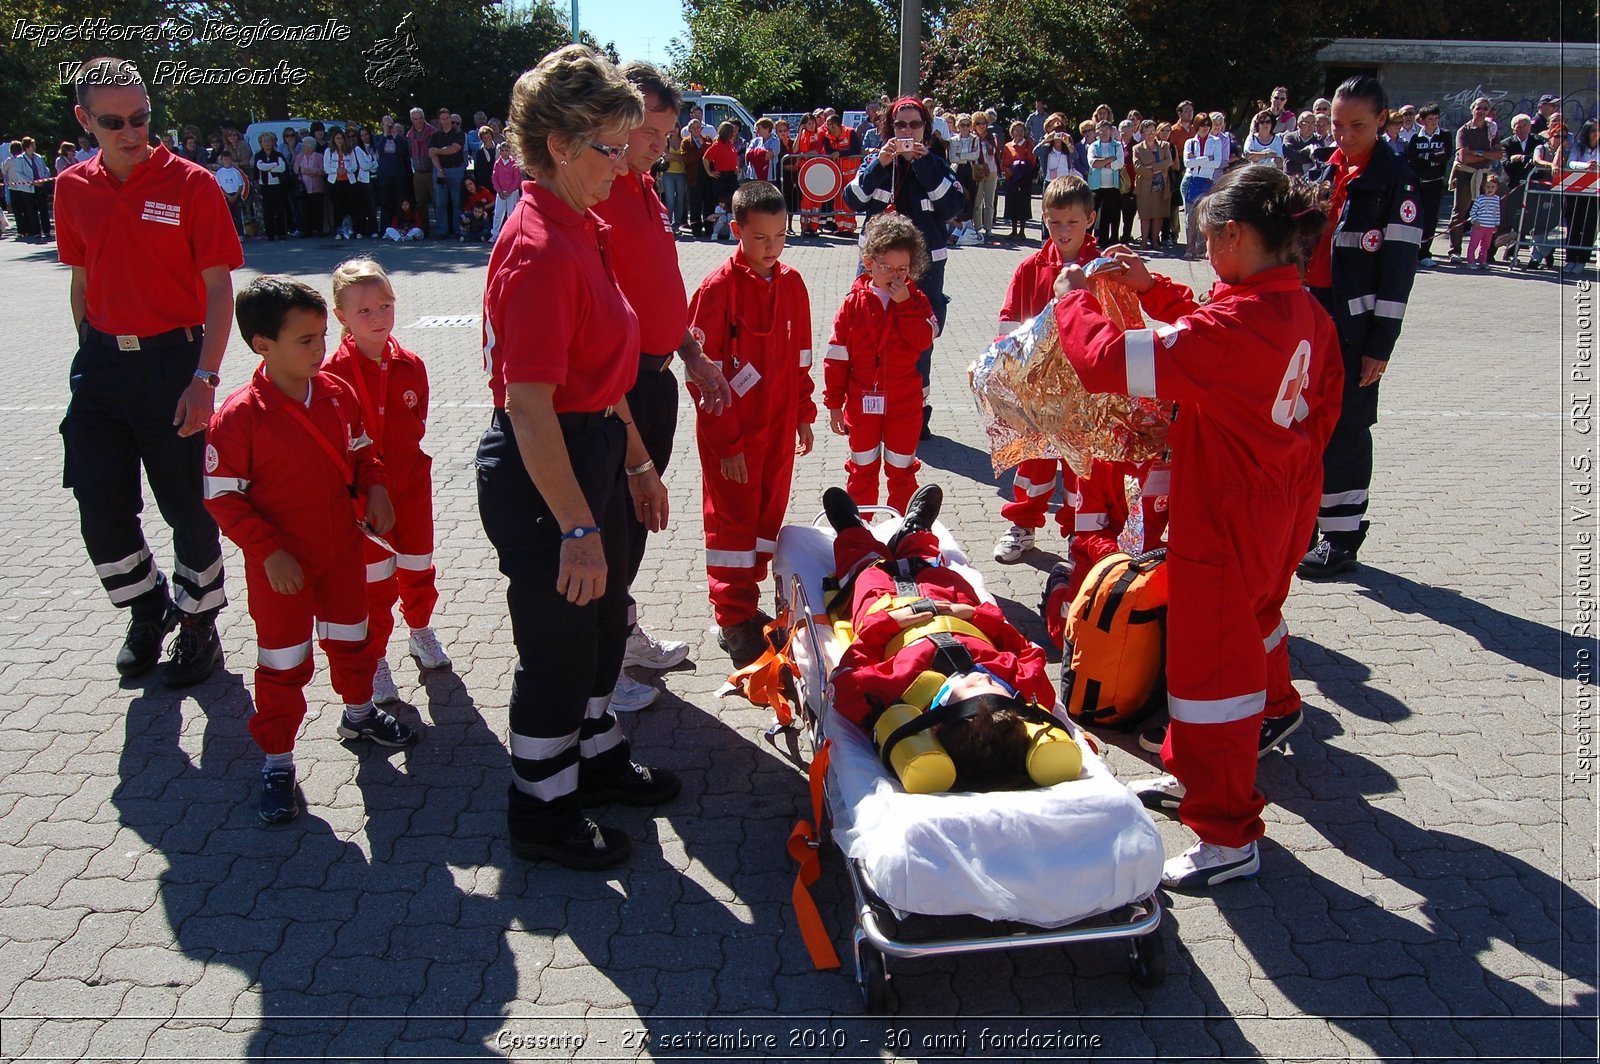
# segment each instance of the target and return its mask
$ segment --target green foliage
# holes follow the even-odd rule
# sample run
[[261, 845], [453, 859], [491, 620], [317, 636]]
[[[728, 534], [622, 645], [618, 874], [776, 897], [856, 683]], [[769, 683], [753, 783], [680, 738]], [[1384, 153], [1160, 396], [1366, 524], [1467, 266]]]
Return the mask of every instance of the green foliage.
[[898, 3], [887, 0], [685, 0], [686, 37], [675, 39], [668, 47], [674, 73], [682, 82], [703, 84], [708, 91], [736, 96], [753, 112], [803, 110], [830, 103], [843, 111], [893, 89], [898, 55], [897, 21]]
[[[160, 132], [192, 124], [207, 132], [229, 121], [242, 127], [252, 120], [298, 116], [374, 121], [383, 112], [401, 113], [415, 104], [430, 112], [445, 104], [469, 117], [475, 109], [504, 116], [511, 86], [520, 72], [571, 39], [569, 22], [548, 0], [497, 3], [492, 0], [461, 0], [449, 5], [421, 5], [412, 0], [365, 0], [355, 15], [350, 4], [329, 0], [300, 0], [288, 11], [279, 0], [228, 0], [201, 2], [8, 0], [0, 58], [0, 131], [28, 132], [40, 139], [77, 136], [71, 88], [62, 85], [60, 65], [107, 53], [135, 60], [149, 87]], [[40, 48], [11, 38], [17, 19], [45, 25], [74, 24], [97, 17], [117, 26], [186, 23], [194, 31], [186, 41], [172, 31], [152, 41], [117, 42], [59, 41]], [[423, 73], [385, 88], [373, 84], [363, 52], [387, 36], [411, 13]], [[306, 71], [303, 84], [193, 85], [157, 80], [163, 62], [206, 68], [268, 70], [280, 65]], [[351, 31], [347, 40], [322, 42], [257, 40], [245, 49], [237, 37], [202, 40], [204, 26], [212, 19], [225, 26], [312, 26], [331, 19]], [[615, 59], [614, 45], [602, 48]], [[584, 42], [599, 47], [587, 33]]]

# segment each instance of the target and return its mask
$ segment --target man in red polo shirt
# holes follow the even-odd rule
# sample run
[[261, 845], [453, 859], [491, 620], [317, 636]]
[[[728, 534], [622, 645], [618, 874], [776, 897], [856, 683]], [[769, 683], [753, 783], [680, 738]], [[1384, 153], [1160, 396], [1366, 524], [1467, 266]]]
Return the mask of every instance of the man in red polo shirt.
[[[157, 664], [164, 635], [181, 625], [163, 680], [174, 687], [201, 682], [222, 662], [214, 616], [225, 603], [219, 529], [203, 503], [203, 465], [216, 459], [205, 442], [233, 307], [231, 272], [243, 264], [242, 249], [220, 188], [208, 170], [149, 142], [151, 104], [138, 70], [126, 60], [100, 58], [87, 63], [76, 78], [76, 120], [98, 141], [100, 152], [59, 175], [56, 199], [59, 259], [71, 268], [70, 304], [80, 343], [70, 371], [71, 400], [61, 427], [65, 448], [64, 482], [78, 499], [84, 545], [113, 604], [131, 610], [131, 623], [115, 665], [124, 677], [139, 676]], [[141, 532], [141, 466], [174, 539], [173, 595]]]
[[[677, 353], [713, 413], [720, 413], [732, 394], [718, 367], [705, 356], [698, 341], [688, 331], [687, 299], [676, 251], [676, 240], [668, 213], [657, 195], [649, 170], [663, 155], [667, 136], [676, 126], [681, 100], [680, 90], [652, 64], [635, 61], [622, 66], [620, 72], [642, 92], [646, 107], [645, 122], [628, 137], [628, 173], [614, 182], [609, 197], [593, 208], [610, 226], [611, 260], [617, 283], [639, 318], [641, 354], [637, 383], [628, 394], [629, 408], [656, 470], [664, 475], [672, 450], [678, 416], [679, 386], [669, 364]], [[689, 651], [685, 643], [655, 639], [638, 624], [637, 607], [630, 596], [630, 631], [624, 664], [664, 670], [684, 661]], [[621, 675], [611, 702], [614, 710], [626, 712], [644, 708], [656, 698], [656, 689]], [[645, 553], [647, 530], [632, 514], [628, 582], [631, 588]]]

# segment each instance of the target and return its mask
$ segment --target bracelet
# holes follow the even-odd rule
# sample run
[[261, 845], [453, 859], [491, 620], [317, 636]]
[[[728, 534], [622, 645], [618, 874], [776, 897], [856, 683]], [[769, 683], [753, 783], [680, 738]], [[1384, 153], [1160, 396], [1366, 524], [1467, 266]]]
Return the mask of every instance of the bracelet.
[[571, 530], [562, 534], [561, 539], [564, 542], [569, 540], [580, 539], [589, 535], [597, 535], [601, 532], [600, 528], [592, 526], [578, 526]]
[[648, 458], [645, 462], [635, 467], [625, 467], [626, 474], [631, 477], [639, 476], [655, 468], [653, 460]]

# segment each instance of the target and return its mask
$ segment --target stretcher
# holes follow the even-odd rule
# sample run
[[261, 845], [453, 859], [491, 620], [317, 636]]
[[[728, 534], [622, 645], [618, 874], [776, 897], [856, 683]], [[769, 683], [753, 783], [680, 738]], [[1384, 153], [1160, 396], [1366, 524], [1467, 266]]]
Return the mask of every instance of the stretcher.
[[[780, 726], [799, 728], [811, 746], [813, 821], [797, 824], [788, 846], [802, 866], [793, 896], [804, 937], [819, 968], [839, 965], [807, 889], [820, 873], [819, 851], [827, 837], [841, 850], [856, 902], [852, 944], [856, 974], [869, 1012], [884, 1012], [891, 1006], [888, 960], [1106, 940], [1125, 941], [1133, 979], [1149, 987], [1160, 983], [1167, 971], [1158, 898], [1164, 848], [1145, 808], [1115, 779], [1090, 739], [1074, 725], [1066, 723], [1083, 750], [1084, 768], [1078, 779], [1044, 788], [987, 793], [908, 794], [881, 761], [864, 729], [833, 710], [829, 678], [850, 638], [849, 619], [828, 614], [823, 580], [833, 577], [833, 534], [820, 515], [813, 525], [782, 528], [773, 560], [780, 627], [772, 631], [795, 704], [778, 694], [772, 700]], [[982, 579], [944, 525], [934, 524], [947, 565], [956, 567], [985, 600], [993, 601]], [[900, 515], [885, 507], [867, 507], [874, 534], [885, 543], [900, 524]]]

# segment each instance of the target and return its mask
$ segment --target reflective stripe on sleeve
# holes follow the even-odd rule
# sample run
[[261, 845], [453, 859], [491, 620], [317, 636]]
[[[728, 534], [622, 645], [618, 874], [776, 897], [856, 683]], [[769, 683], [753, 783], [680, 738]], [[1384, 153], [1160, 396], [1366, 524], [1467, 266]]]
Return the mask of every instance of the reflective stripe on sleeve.
[[799, 359], [799, 364], [801, 368], [810, 368], [813, 364], [813, 352], [811, 348], [805, 348], [800, 350]]
[[952, 181], [947, 176], [928, 194], [928, 200], [935, 201], [941, 199], [953, 186]]
[[1348, 313], [1354, 316], [1373, 310], [1377, 304], [1377, 296], [1373, 294], [1350, 299], [1347, 304]]
[[825, 360], [841, 360], [848, 361], [849, 355], [847, 348], [841, 345], [830, 344], [825, 354]]
[[1000, 334], [1008, 334], [1021, 327], [1021, 323], [1016, 321], [1006, 320], [1001, 320], [998, 326]]
[[1407, 305], [1405, 301], [1375, 300], [1375, 312], [1377, 317], [1399, 320], [1403, 319]]
[[1137, 397], [1154, 397], [1156, 393], [1154, 358], [1154, 332], [1148, 329], [1128, 330], [1124, 335], [1126, 372], [1129, 396]]
[[230, 492], [244, 494], [251, 484], [248, 480], [237, 478], [204, 476], [204, 497], [209, 500]]
[[1384, 230], [1385, 239], [1420, 245], [1423, 233], [1420, 227], [1396, 223], [1390, 223]]
[[1074, 532], [1085, 532], [1102, 530], [1109, 527], [1109, 516], [1105, 513], [1077, 513], [1074, 522]]
[[410, 571], [421, 572], [425, 571], [432, 567], [432, 552], [423, 554], [398, 554], [395, 559], [398, 568]]

